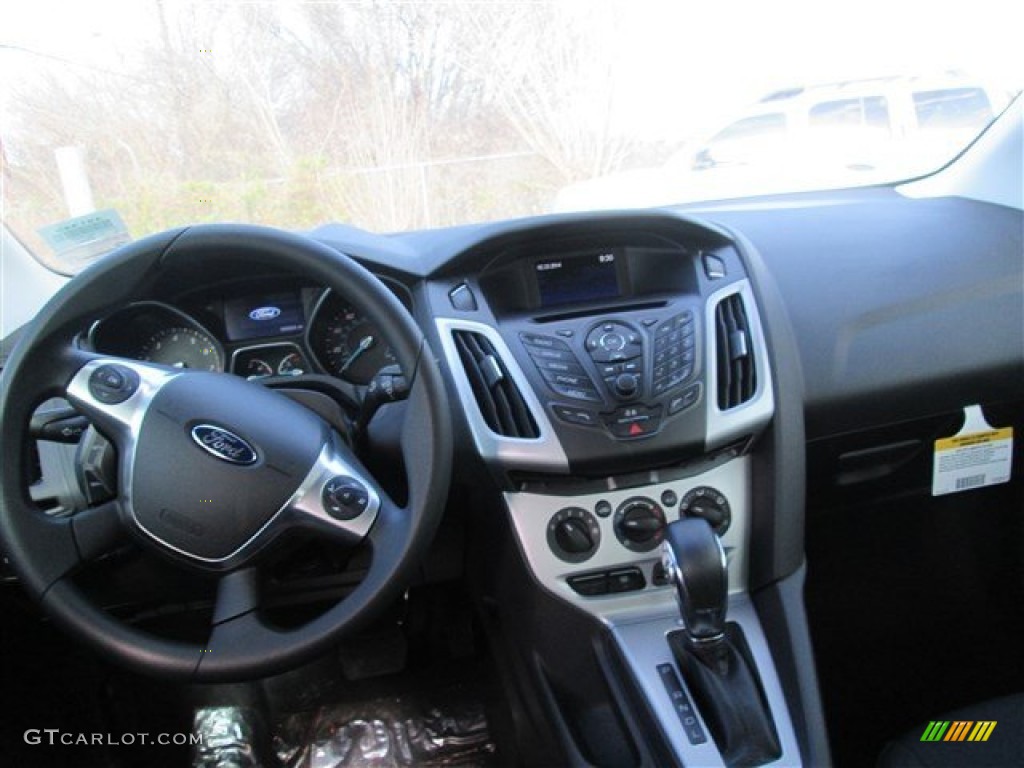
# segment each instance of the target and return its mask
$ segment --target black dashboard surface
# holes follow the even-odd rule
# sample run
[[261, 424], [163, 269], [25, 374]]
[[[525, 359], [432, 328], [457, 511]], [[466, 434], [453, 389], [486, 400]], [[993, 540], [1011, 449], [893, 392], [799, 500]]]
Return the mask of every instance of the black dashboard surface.
[[693, 212], [740, 232], [757, 246], [778, 284], [799, 344], [805, 384], [806, 427], [810, 438], [912, 419], [981, 402], [998, 403], [1020, 398], [1024, 376], [1024, 214], [1017, 210], [958, 198], [909, 200], [890, 190], [882, 189], [788, 200], [755, 208], [737, 205]]

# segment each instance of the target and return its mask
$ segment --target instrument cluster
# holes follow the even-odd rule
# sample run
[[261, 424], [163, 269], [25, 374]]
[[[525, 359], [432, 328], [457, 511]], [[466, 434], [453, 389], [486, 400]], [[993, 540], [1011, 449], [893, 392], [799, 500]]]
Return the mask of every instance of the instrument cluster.
[[[329, 289], [306, 285], [273, 286], [245, 284], [214, 295], [198, 295], [180, 302], [142, 301], [120, 309], [93, 325], [89, 332], [86, 346], [98, 352], [180, 368], [231, 373], [251, 379], [292, 376], [313, 373], [333, 375], [355, 385], [366, 385], [382, 367], [396, 363], [393, 350], [373, 321], [344, 297]], [[402, 286], [386, 283], [409, 309], [412, 300]]]

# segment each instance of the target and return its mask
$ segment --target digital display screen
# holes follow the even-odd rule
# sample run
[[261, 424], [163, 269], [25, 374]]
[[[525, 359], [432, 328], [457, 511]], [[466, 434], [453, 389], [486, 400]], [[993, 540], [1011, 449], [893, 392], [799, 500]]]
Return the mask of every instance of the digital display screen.
[[618, 297], [620, 293], [616, 263], [621, 256], [618, 250], [610, 249], [588, 254], [573, 255], [564, 258], [539, 261], [534, 264], [541, 306], [545, 308], [558, 305], [579, 303]]
[[226, 301], [224, 307], [225, 328], [228, 338], [233, 341], [272, 336], [286, 335], [300, 333], [306, 327], [303, 306], [300, 294], [296, 292], [252, 296]]

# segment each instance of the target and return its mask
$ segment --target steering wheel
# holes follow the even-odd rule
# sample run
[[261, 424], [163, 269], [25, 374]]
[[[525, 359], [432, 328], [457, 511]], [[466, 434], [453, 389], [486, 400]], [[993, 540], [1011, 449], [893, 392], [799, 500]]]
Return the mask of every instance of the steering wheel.
[[[0, 537], [11, 564], [25, 586], [54, 621], [110, 659], [141, 672], [177, 680], [217, 682], [251, 679], [291, 668], [321, 652], [398, 596], [430, 543], [443, 510], [450, 475], [452, 446], [450, 416], [442, 376], [424, 337], [405, 308], [381, 282], [347, 256], [307, 237], [261, 227], [234, 225], [202, 225], [159, 234], [128, 245], [77, 275], [54, 297], [25, 330], [0, 377], [0, 422], [5, 430], [0, 451]], [[261, 266], [285, 269], [330, 286], [371, 317], [391, 344], [410, 391], [401, 437], [408, 492], [404, 507], [392, 500], [344, 441], [316, 414], [278, 392], [230, 374], [182, 370], [87, 352], [77, 342], [81, 331], [113, 308], [148, 295], [164, 281], [211, 271], [252, 270]], [[112, 616], [90, 600], [71, 578], [80, 567], [119, 546], [127, 536], [186, 570], [214, 575], [218, 583], [208, 642], [201, 646], [155, 636]], [[118, 456], [118, 494], [113, 500], [66, 516], [45, 515], [28, 496], [30, 417], [40, 402], [53, 396], [65, 397], [115, 446]], [[301, 627], [285, 629], [270, 625], [261, 614], [260, 568], [266, 564], [267, 544], [296, 526], [309, 529], [345, 548], [365, 541], [373, 553], [364, 579], [350, 594]]]

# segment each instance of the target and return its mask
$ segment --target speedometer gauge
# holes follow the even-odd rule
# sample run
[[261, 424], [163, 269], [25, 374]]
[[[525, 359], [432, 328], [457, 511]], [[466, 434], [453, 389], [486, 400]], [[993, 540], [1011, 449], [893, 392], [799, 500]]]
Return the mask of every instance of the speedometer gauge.
[[357, 384], [367, 384], [381, 368], [396, 363], [393, 351], [374, 323], [356, 310], [337, 299], [332, 295], [316, 319], [311, 335], [311, 342], [323, 366], [332, 374]]
[[147, 340], [140, 351], [139, 358], [142, 360], [175, 367], [200, 370], [219, 371], [223, 370], [223, 362], [215, 341], [206, 334], [196, 329], [183, 327], [170, 327], [159, 330]]

